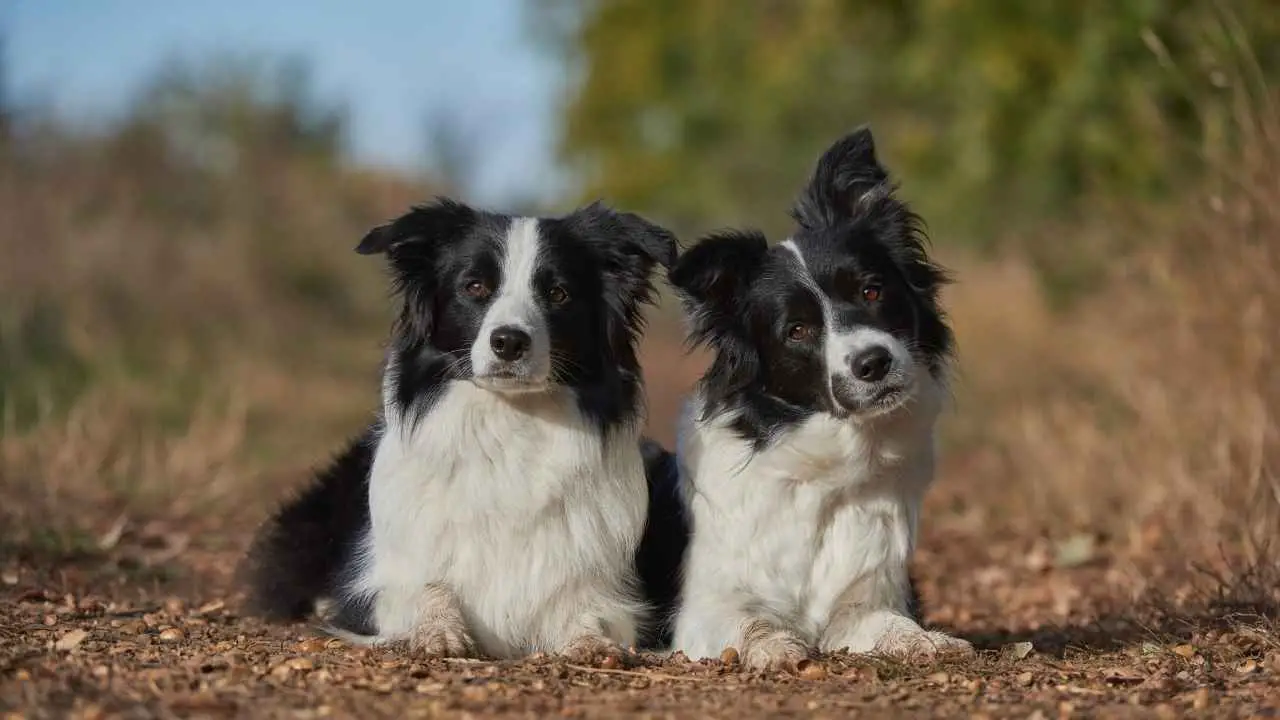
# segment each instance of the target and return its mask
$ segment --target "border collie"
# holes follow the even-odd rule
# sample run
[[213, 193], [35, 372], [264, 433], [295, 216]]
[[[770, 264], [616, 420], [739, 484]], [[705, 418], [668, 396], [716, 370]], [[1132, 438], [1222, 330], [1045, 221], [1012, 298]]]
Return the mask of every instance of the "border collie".
[[536, 652], [567, 653], [584, 659], [633, 645], [644, 613], [635, 561], [646, 522], [647, 488], [639, 435], [643, 421], [642, 379], [635, 352], [655, 265], [670, 267], [677, 251], [673, 234], [639, 217], [594, 204], [559, 218], [516, 217], [483, 211], [442, 199], [371, 231], [356, 248], [361, 254], [386, 254], [400, 304], [383, 371], [381, 414], [368, 430], [261, 529], [249, 554], [250, 603], [269, 619], [297, 620], [318, 608], [329, 632], [357, 643], [403, 643], [423, 655], [511, 658]]
[[708, 346], [715, 357], [687, 405], [677, 450], [682, 491], [693, 524], [673, 645], [693, 658], [715, 656], [728, 646], [737, 647], [746, 666], [758, 668], [792, 665], [812, 652], [842, 650], [898, 656], [932, 655], [938, 651], [973, 652], [968, 642], [920, 627], [912, 607], [914, 593], [908, 570], [923, 495], [934, 474], [934, 424], [945, 396], [952, 335], [937, 301], [946, 274], [926, 256], [921, 220], [902, 202], [876, 156], [872, 134], [865, 126], [838, 141], [824, 153], [791, 214], [798, 225], [790, 237], [771, 247], [760, 233], [731, 231], [706, 237], [686, 252], [669, 274], [690, 319], [690, 341]]

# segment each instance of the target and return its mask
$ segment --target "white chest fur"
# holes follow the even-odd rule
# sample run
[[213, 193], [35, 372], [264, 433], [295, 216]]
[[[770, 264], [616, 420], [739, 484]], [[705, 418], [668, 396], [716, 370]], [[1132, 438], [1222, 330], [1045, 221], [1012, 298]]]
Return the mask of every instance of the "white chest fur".
[[388, 640], [406, 637], [417, 621], [422, 588], [430, 584], [444, 584], [456, 595], [479, 652], [489, 656], [510, 657], [537, 651], [556, 651], [582, 633], [596, 633], [622, 645], [633, 643], [638, 605], [634, 597], [633, 555], [644, 527], [646, 488], [636, 431], [620, 430], [606, 438], [582, 417], [569, 393], [504, 397], [465, 382], [453, 382], [419, 424], [407, 426], [390, 413], [375, 456], [370, 483], [371, 528], [353, 592], [376, 595], [374, 614], [380, 637]]
[[784, 634], [797, 645], [828, 650], [870, 651], [880, 646], [890, 626], [924, 633], [905, 617], [909, 592], [908, 568], [922, 497], [934, 474], [933, 426], [939, 402], [933, 387], [904, 412], [863, 425], [825, 415], [813, 416], [785, 432], [759, 452], [732, 431], [727, 415], [694, 422], [699, 406], [695, 398], [682, 430], [680, 452], [682, 485], [693, 522], [693, 538], [688, 552], [681, 610], [676, 622], [675, 647], [693, 658], [715, 656], [730, 644], [742, 648], [763, 632]]

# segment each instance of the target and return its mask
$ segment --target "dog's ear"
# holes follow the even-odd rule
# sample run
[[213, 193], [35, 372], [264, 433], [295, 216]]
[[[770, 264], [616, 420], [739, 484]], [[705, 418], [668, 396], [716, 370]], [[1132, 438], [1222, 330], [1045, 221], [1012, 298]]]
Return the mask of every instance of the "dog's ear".
[[835, 224], [858, 213], [859, 207], [890, 194], [893, 190], [887, 172], [877, 159], [874, 139], [869, 126], [862, 126], [837, 141], [822, 154], [810, 180], [795, 204], [792, 215], [801, 226], [811, 228]]
[[686, 252], [670, 270], [668, 280], [680, 296], [696, 333], [708, 331], [736, 318], [741, 296], [763, 264], [768, 252], [767, 240], [761, 233], [753, 232], [728, 231], [707, 236]]
[[689, 327], [689, 341], [695, 345], [707, 345], [716, 355], [702, 382], [708, 412], [719, 402], [740, 390], [754, 380], [760, 369], [758, 353], [748, 338], [745, 298], [747, 290], [764, 265], [769, 249], [766, 238], [758, 232], [730, 231], [708, 236], [684, 253], [669, 273], [669, 281], [681, 298]]
[[377, 227], [367, 233], [356, 248], [356, 252], [366, 255], [386, 254], [391, 271], [393, 287], [403, 302], [397, 322], [400, 331], [413, 340], [425, 340], [432, 332], [435, 300], [437, 292], [436, 257], [439, 248], [464, 234], [476, 222], [476, 211], [467, 206], [441, 197], [429, 205], [417, 206], [395, 220]]
[[369, 231], [355, 248], [356, 253], [367, 255], [387, 253], [393, 255], [398, 248], [410, 243], [435, 244], [444, 239], [455, 237], [473, 222], [475, 212], [467, 206], [446, 198], [439, 198], [433, 204], [416, 206], [407, 213], [392, 221], [376, 227]]
[[566, 219], [575, 229], [576, 234], [595, 246], [602, 261], [604, 274], [609, 286], [608, 296], [622, 298], [630, 320], [638, 311], [638, 305], [652, 301], [653, 289], [651, 274], [656, 264], [668, 269], [676, 261], [677, 243], [675, 235], [668, 230], [636, 214], [612, 210], [599, 201], [576, 211]]

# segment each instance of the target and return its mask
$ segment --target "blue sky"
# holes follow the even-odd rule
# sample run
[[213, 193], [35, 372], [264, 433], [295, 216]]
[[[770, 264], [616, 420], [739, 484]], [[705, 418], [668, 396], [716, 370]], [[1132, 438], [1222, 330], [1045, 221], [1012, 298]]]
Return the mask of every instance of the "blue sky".
[[424, 165], [427, 117], [439, 110], [455, 114], [480, 138], [473, 190], [476, 201], [497, 202], [516, 197], [546, 197], [554, 191], [555, 103], [562, 79], [561, 68], [528, 40], [526, 13], [522, 0], [346, 0], [216, 0], [5, 0], [0, 5], [0, 27], [6, 37], [6, 62], [14, 91], [20, 99], [50, 104], [71, 119], [90, 122], [118, 113], [140, 83], [167, 57], [231, 51], [300, 56], [310, 61], [317, 88], [324, 97], [344, 100], [352, 110], [351, 143], [357, 158], [368, 163], [420, 170]]

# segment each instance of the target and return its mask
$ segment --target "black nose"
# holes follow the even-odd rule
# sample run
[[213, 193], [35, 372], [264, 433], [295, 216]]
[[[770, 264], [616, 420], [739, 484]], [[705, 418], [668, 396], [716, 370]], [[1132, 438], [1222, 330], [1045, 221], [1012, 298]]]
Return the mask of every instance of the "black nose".
[[531, 344], [531, 336], [526, 332], [518, 328], [506, 326], [498, 328], [492, 331], [490, 338], [491, 347], [496, 356], [503, 361], [512, 362], [517, 360], [525, 355]]
[[892, 365], [892, 356], [888, 349], [882, 346], [874, 346], [859, 353], [852, 361], [852, 371], [859, 380], [866, 382], [876, 382], [883, 379], [888, 373]]

